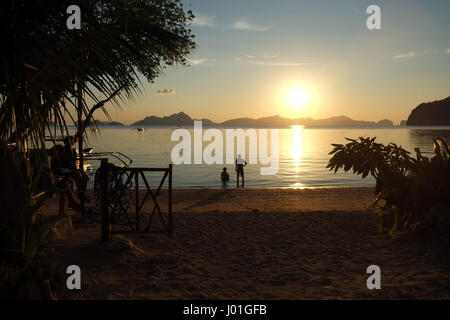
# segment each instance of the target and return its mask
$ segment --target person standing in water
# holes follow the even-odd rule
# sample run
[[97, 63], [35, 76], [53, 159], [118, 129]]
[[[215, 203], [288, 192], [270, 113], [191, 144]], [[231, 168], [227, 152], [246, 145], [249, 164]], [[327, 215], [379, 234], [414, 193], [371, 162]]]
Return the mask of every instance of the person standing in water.
[[244, 187], [244, 168], [247, 164], [247, 162], [242, 158], [241, 154], [238, 154], [238, 156], [235, 162], [235, 167], [237, 175], [237, 187], [239, 187], [239, 176], [243, 177], [242, 178], [242, 187]]
[[226, 186], [229, 180], [229, 175], [227, 171], [227, 169], [228, 168], [224, 167], [222, 172], [221, 173], [221, 178], [222, 186]]

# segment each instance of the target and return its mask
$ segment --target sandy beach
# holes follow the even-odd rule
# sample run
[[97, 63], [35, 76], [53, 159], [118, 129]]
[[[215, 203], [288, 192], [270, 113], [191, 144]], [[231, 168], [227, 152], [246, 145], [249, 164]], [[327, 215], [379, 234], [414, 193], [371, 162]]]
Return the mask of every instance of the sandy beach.
[[[100, 225], [87, 223], [73, 210], [68, 211], [72, 218], [74, 232], [62, 239], [49, 242], [48, 254], [58, 274], [53, 290], [58, 299], [407, 299], [450, 299], [450, 261], [446, 244], [438, 239], [424, 239], [418, 234], [409, 234], [392, 237], [378, 232], [376, 215], [365, 210], [374, 198], [372, 188], [277, 189], [251, 188], [237, 190], [231, 189], [175, 189], [173, 195], [173, 210], [174, 232], [171, 239], [165, 234], [137, 234], [115, 235], [110, 243], [100, 243]], [[82, 271], [82, 290], [70, 291], [65, 288], [66, 267], [72, 264], [79, 265]], [[366, 286], [366, 267], [374, 264], [381, 267], [381, 290], [368, 290]], [[40, 209], [47, 214], [57, 214], [57, 199], [52, 199]], [[143, 211], [151, 211], [151, 201]]]

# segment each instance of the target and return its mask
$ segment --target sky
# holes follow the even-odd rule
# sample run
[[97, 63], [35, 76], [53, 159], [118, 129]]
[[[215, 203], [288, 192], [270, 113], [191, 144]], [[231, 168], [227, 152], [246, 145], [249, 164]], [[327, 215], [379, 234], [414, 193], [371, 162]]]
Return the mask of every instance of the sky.
[[[208, 118], [217, 122], [240, 117], [256, 118], [277, 115], [290, 118], [309, 117], [317, 119], [343, 115], [359, 120], [379, 121], [386, 118], [398, 122], [407, 118], [411, 110], [420, 103], [442, 99], [450, 95], [450, 0], [399, 0], [393, 1], [361, 0], [184, 0], [184, 7], [193, 11], [196, 17], [191, 27], [198, 46], [190, 57], [190, 67], [170, 67], [152, 84], [145, 84], [142, 95], [119, 111], [111, 111], [112, 119], [129, 124], [150, 115], [164, 116], [183, 111], [194, 118]], [[378, 5], [381, 10], [381, 30], [369, 30], [365, 23], [369, 16], [366, 12], [368, 5]], [[296, 87], [301, 99], [297, 104], [288, 99], [290, 93]]]

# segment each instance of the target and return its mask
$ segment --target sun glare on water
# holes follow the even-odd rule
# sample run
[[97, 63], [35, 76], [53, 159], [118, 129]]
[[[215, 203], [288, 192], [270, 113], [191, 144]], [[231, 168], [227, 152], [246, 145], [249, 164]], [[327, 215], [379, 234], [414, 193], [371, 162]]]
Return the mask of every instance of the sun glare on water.
[[303, 89], [303, 88], [296, 87], [289, 90], [286, 96], [287, 103], [291, 106], [296, 108], [300, 108], [305, 106], [309, 101], [310, 98], [308, 92]]

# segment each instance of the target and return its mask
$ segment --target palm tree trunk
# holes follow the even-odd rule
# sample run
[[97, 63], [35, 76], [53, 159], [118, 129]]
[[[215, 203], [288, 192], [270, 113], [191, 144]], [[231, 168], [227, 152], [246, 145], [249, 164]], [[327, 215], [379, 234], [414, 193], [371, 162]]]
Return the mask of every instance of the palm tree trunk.
[[[82, 81], [78, 76], [77, 89], [77, 94], [78, 104], [77, 108], [78, 118], [78, 134], [79, 132], [78, 140], [79, 170], [84, 174], [84, 167], [83, 165], [84, 161], [83, 150], [83, 139], [84, 131], [81, 130], [83, 124], [82, 117], [83, 105], [82, 96], [83, 92], [82, 85]], [[84, 188], [79, 188], [78, 193], [79, 198], [82, 212], [84, 208], [85, 203], [84, 198], [85, 197], [84, 192]]]

